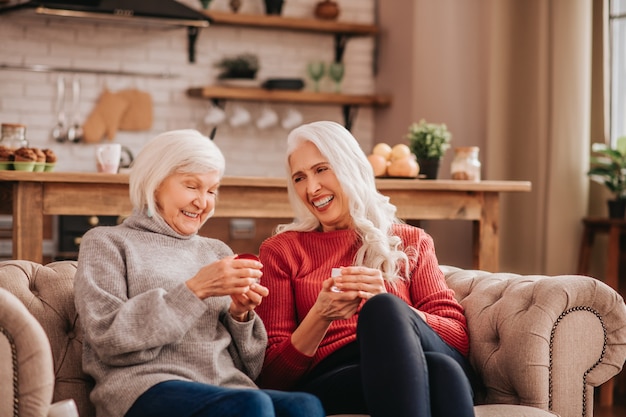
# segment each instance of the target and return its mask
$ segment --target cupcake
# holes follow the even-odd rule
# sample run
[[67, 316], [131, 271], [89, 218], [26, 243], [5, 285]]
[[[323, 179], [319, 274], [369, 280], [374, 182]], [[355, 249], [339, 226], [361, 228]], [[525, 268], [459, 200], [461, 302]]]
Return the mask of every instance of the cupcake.
[[43, 151], [46, 157], [46, 163], [56, 163], [57, 159], [57, 157], [53, 150], [49, 149], [43, 149]]
[[29, 148], [35, 152], [37, 158], [36, 163], [34, 169], [35, 172], [43, 172], [45, 167], [46, 160], [46, 156], [44, 152], [41, 149], [37, 148]]
[[37, 155], [32, 149], [23, 147], [16, 150], [14, 154], [14, 169], [22, 171], [33, 171], [37, 160]]
[[13, 163], [14, 151], [6, 147], [2, 146], [0, 146], [0, 170], [8, 170], [12, 169]]
[[49, 172], [53, 170], [55, 165], [57, 161], [57, 157], [53, 150], [49, 149], [43, 149], [43, 153], [45, 154], [46, 158], [45, 168], [44, 171]]

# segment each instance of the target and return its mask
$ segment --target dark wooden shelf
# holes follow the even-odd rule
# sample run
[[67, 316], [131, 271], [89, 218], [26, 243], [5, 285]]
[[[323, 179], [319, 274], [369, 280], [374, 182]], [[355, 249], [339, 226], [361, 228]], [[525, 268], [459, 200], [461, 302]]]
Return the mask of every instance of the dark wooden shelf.
[[335, 93], [319, 93], [307, 91], [295, 90], [272, 90], [260, 88], [229, 87], [221, 86], [206, 86], [202, 87], [189, 88], [186, 93], [191, 97], [216, 100], [241, 100], [296, 103], [303, 104], [335, 105], [352, 106], [366, 106], [383, 107], [388, 106], [391, 102], [390, 96], [384, 95], [351, 95]]
[[341, 22], [332, 20], [323, 20], [311, 18], [296, 18], [273, 15], [249, 14], [244, 14], [216, 11], [200, 11], [209, 18], [211, 24], [216, 25], [243, 26], [247, 27], [290, 30], [291, 31], [299, 31], [325, 33], [352, 36], [369, 36], [376, 35], [379, 31], [378, 27], [375, 25]]

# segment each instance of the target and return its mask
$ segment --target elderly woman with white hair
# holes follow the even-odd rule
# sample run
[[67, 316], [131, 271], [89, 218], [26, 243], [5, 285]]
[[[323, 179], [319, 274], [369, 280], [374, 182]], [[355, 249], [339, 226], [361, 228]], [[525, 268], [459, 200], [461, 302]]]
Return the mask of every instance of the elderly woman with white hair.
[[318, 399], [309, 394], [261, 390], [253, 382], [261, 370], [267, 339], [263, 323], [253, 311], [268, 294], [268, 290], [257, 282], [263, 265], [256, 260], [237, 258], [224, 242], [198, 235], [198, 231], [214, 211], [225, 164], [223, 155], [213, 142], [195, 130], [178, 130], [161, 134], [146, 144], [133, 163], [130, 175], [130, 197], [134, 211], [121, 225], [95, 228], [86, 233], [81, 242], [75, 284], [75, 301], [84, 334], [83, 369], [96, 381], [91, 396], [98, 417], [178, 416], [323, 417], [324, 412]]
[[260, 249], [265, 284], [270, 294], [256, 311], [264, 321], [268, 334], [268, 347], [262, 373], [257, 381], [261, 387], [307, 391], [319, 396], [328, 414], [353, 413], [369, 414], [373, 417], [473, 417], [472, 374], [467, 358], [469, 342], [463, 309], [448, 286], [439, 267], [432, 238], [422, 229], [406, 224], [396, 218], [396, 207], [377, 191], [372, 168], [355, 138], [342, 126], [334, 122], [320, 121], [298, 127], [288, 134], [286, 158], [289, 198], [296, 217], [292, 223], [279, 226], [276, 234], [263, 242]]

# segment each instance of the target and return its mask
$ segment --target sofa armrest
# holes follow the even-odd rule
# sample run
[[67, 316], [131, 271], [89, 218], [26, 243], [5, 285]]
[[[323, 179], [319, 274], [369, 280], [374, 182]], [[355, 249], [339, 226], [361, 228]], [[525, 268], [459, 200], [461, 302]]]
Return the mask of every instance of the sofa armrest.
[[46, 416], [53, 394], [54, 380], [52, 356], [47, 336], [40, 324], [19, 299], [7, 290], [0, 288], [0, 376], [0, 416]]
[[34, 262], [21, 260], [0, 261], [0, 288], [6, 289], [17, 297], [40, 324], [48, 338], [54, 365], [54, 392], [51, 400], [56, 402], [71, 398], [76, 401], [81, 417], [95, 416], [95, 411], [88, 397], [94, 381], [82, 371], [82, 331], [74, 305], [73, 282], [77, 262], [73, 261], [61, 261], [43, 265]]
[[470, 336], [470, 360], [485, 386], [484, 403], [520, 404], [551, 410], [563, 416], [591, 416], [593, 412], [593, 389], [620, 372], [626, 358], [626, 307], [621, 296], [609, 286], [591, 277], [573, 275], [551, 276], [524, 276], [508, 273], [492, 273], [442, 266], [448, 283], [465, 309]]

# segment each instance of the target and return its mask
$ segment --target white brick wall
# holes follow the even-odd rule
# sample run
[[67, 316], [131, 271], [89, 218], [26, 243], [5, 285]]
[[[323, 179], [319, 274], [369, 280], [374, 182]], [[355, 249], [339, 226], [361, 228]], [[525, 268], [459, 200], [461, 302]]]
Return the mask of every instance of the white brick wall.
[[[12, 14], [0, 16], [0, 64], [21, 65], [41, 64], [58, 67], [101, 69], [176, 74], [177, 78], [160, 78], [79, 74], [82, 85], [81, 112], [83, 119], [90, 113], [104, 87], [114, 91], [126, 88], [137, 88], [150, 92], [154, 103], [154, 123], [151, 132], [118, 132], [115, 141], [126, 145], [136, 154], [148, 139], [163, 131], [182, 128], [196, 128], [209, 135], [210, 130], [201, 123], [210, 102], [186, 97], [186, 88], [214, 83], [217, 71], [212, 64], [223, 56], [246, 52], [258, 53], [261, 66], [258, 78], [279, 77], [306, 77], [305, 64], [312, 59], [333, 60], [333, 35], [212, 26], [201, 30], [196, 45], [196, 64], [189, 64], [187, 58], [187, 34], [185, 29], [166, 29], [131, 25], [127, 26]], [[57, 73], [29, 72], [18, 70], [0, 70], [0, 122], [26, 123], [28, 140], [32, 146], [53, 148], [59, 155], [58, 171], [95, 171], [94, 145], [80, 144], [59, 144], [49, 139], [49, 133], [56, 121], [54, 113]], [[279, 127], [261, 131], [252, 125], [236, 128], [224, 125], [219, 128], [215, 139], [227, 158], [227, 175], [283, 176], [283, 145], [287, 132]], [[347, 93], [366, 94], [374, 92], [373, 62], [375, 41], [371, 38], [356, 38], [349, 40], [344, 56], [346, 75], [342, 90]], [[340, 20], [364, 23], [374, 22], [374, 0], [342, 0]], [[352, 130], [365, 151], [370, 151], [373, 140], [373, 109], [360, 108]], [[341, 108], [337, 106], [296, 105], [306, 122], [325, 119], [343, 122]], [[286, 0], [283, 12], [285, 16], [311, 17], [317, 0]], [[244, 0], [240, 12], [263, 13], [263, 0]], [[257, 118], [263, 103], [240, 102]], [[228, 10], [228, 0], [214, 0], [210, 8]], [[291, 105], [280, 103], [271, 106], [282, 116]], [[228, 114], [235, 102], [228, 102], [225, 108]], [[187, 0], [183, 2], [196, 7], [199, 2]], [[73, 74], [63, 74], [69, 80]]]

